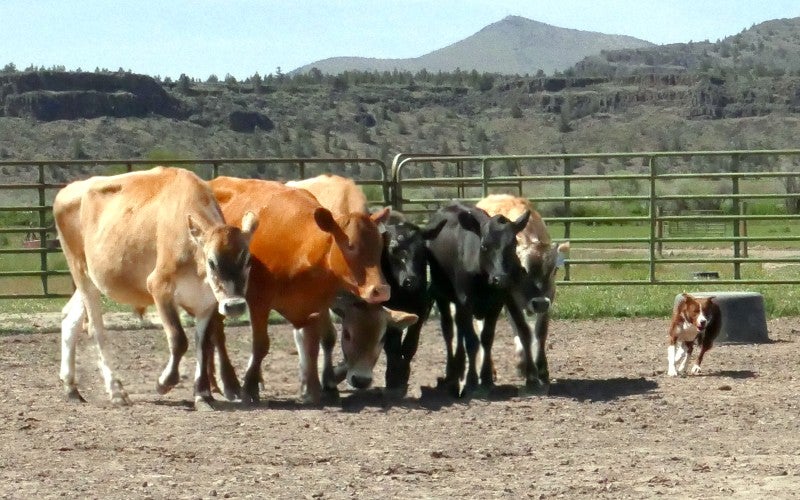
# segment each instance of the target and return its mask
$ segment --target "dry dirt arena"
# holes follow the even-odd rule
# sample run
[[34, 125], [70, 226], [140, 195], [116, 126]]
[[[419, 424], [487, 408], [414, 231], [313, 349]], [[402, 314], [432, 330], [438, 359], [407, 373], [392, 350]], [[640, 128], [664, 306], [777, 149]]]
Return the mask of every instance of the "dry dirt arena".
[[[166, 341], [160, 329], [112, 331], [113, 361], [135, 404], [120, 409], [107, 403], [89, 339], [82, 339], [78, 353], [79, 381], [88, 404], [65, 403], [58, 380], [59, 340], [57, 333], [4, 334], [1, 338], [0, 365], [3, 379], [0, 470], [1, 498], [398, 498], [770, 498], [800, 497], [800, 317], [769, 321], [770, 344], [717, 345], [707, 356], [703, 376], [666, 378], [665, 319], [613, 319], [553, 322], [548, 352], [554, 379], [549, 396], [518, 398], [515, 386], [520, 382], [512, 368], [513, 346], [509, 326], [501, 321], [495, 348], [499, 387], [488, 399], [454, 400], [432, 389], [443, 368], [444, 349], [436, 321], [427, 323], [413, 368], [411, 391], [403, 401], [387, 402], [377, 389], [360, 394], [343, 390], [340, 402], [316, 409], [297, 405], [297, 358], [289, 327], [272, 325], [273, 348], [267, 359], [262, 405], [255, 407], [221, 401], [217, 412], [195, 412], [191, 404], [192, 355], [182, 364], [183, 382], [166, 396], [157, 396], [153, 386], [166, 358]], [[244, 327], [229, 328], [229, 344], [241, 376], [249, 346], [249, 331]], [[382, 386], [383, 366], [381, 361], [378, 386]]]

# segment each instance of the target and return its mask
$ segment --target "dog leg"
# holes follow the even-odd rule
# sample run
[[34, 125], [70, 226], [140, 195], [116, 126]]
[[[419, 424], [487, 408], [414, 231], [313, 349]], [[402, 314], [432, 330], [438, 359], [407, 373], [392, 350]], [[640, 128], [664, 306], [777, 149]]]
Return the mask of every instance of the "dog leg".
[[676, 347], [674, 344], [670, 344], [667, 349], [668, 365], [667, 376], [674, 377], [678, 375], [675, 364], [676, 358]]

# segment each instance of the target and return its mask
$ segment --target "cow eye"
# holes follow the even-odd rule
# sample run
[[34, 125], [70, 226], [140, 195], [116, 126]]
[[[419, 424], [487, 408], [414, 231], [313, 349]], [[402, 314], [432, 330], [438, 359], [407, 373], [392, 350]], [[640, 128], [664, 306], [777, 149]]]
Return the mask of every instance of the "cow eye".
[[217, 266], [215, 261], [211, 258], [208, 259], [208, 264], [209, 268], [213, 271], [215, 271], [217, 270]]

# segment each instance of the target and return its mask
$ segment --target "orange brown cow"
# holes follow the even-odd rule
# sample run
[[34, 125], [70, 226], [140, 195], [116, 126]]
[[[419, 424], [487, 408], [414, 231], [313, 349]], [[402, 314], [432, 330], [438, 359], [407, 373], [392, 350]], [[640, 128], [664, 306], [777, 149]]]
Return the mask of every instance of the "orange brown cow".
[[[320, 339], [326, 323], [325, 317], [337, 293], [344, 289], [368, 303], [380, 304], [389, 298], [390, 291], [380, 272], [381, 236], [378, 226], [389, 214], [388, 208], [370, 216], [362, 212], [350, 213], [336, 217], [308, 191], [289, 187], [274, 181], [220, 177], [211, 181], [210, 185], [221, 206], [226, 219], [237, 225], [248, 211], [257, 211], [260, 226], [269, 229], [255, 231], [250, 246], [252, 264], [247, 295], [252, 333], [252, 353], [244, 379], [241, 399], [252, 402], [258, 401], [261, 364], [269, 349], [268, 322], [270, 311], [277, 311], [295, 327], [304, 329], [300, 352], [301, 370], [301, 397], [306, 401], [317, 403], [321, 400], [321, 388], [317, 368]], [[235, 383], [222, 370], [223, 385]]]
[[117, 404], [130, 404], [129, 397], [107, 361], [106, 335], [102, 317], [101, 294], [140, 311], [155, 303], [167, 334], [171, 352], [170, 360], [158, 380], [157, 389], [163, 395], [179, 382], [179, 363], [188, 346], [177, 308], [182, 308], [195, 317], [198, 370], [195, 382], [195, 402], [211, 399], [204, 367], [211, 343], [206, 342], [209, 321], [213, 313], [236, 316], [245, 312], [245, 293], [250, 260], [248, 248], [250, 237], [258, 225], [254, 212], [242, 213], [238, 221], [241, 229], [226, 224], [219, 206], [207, 185], [193, 173], [183, 169], [158, 167], [150, 170], [72, 182], [56, 194], [53, 209], [57, 231], [76, 289], [64, 311], [62, 326], [62, 352], [60, 376], [69, 400], [83, 401], [76, 384], [75, 369], [76, 338], [88, 316], [88, 328], [97, 345], [101, 372], [112, 401]]
[[[355, 389], [366, 389], [372, 384], [373, 370], [384, 344], [384, 336], [389, 325], [401, 328], [418, 321], [417, 315], [388, 309], [381, 305], [367, 303], [351, 294], [345, 292], [337, 295], [332, 310], [342, 318], [342, 330], [341, 341], [344, 363], [334, 368], [332, 358], [332, 353], [336, 340], [336, 331], [330, 317], [328, 316], [322, 336], [322, 345], [324, 357], [322, 376], [322, 386], [327, 391], [335, 392], [338, 382], [344, 379]], [[324, 174], [308, 179], [286, 182], [287, 186], [305, 189], [313, 194], [322, 205], [330, 210], [336, 218], [351, 213], [368, 213], [368, 202], [363, 192], [352, 179], [330, 174]], [[303, 336], [302, 330], [295, 330], [295, 338], [299, 349]]]

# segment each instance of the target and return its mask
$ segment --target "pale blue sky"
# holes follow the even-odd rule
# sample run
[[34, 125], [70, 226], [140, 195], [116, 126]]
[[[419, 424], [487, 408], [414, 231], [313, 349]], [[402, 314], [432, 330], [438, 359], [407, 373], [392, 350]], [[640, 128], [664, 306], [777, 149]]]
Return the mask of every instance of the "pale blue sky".
[[517, 15], [560, 27], [633, 36], [659, 44], [720, 39], [769, 19], [800, 17], [800, 0], [349, 0], [0, 0], [0, 66], [12, 62], [19, 67], [64, 65], [68, 69], [122, 68], [145, 74], [176, 77], [182, 73], [204, 79], [213, 73], [222, 78], [227, 72], [240, 79], [258, 72], [264, 75], [275, 72], [279, 66], [284, 73], [313, 61], [334, 56], [356, 56], [386, 58], [416, 57], [460, 40], [509, 15]]

